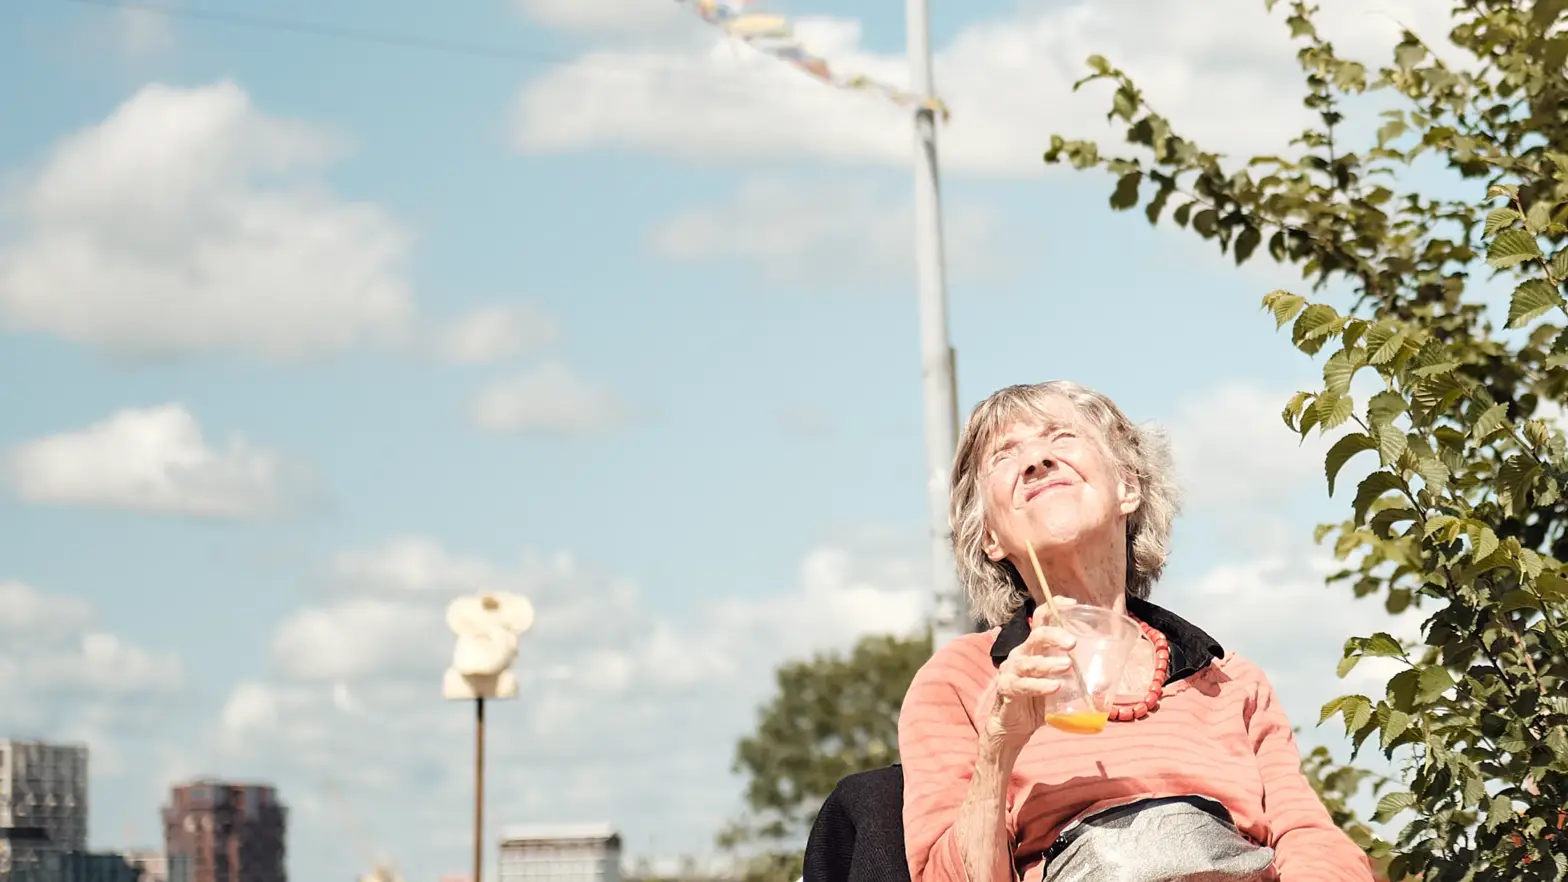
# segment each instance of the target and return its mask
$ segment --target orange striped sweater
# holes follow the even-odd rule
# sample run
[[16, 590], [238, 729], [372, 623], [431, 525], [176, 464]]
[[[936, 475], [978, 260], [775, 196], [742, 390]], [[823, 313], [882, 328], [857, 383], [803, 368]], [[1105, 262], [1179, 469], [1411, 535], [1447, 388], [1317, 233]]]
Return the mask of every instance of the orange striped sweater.
[[[1205, 795], [1225, 804], [1241, 833], [1276, 850], [1274, 869], [1281, 882], [1370, 882], [1374, 878], [1364, 853], [1335, 825], [1300, 770], [1300, 755], [1289, 723], [1265, 675], [1254, 665], [1230, 652], [1191, 676], [1167, 685], [1159, 709], [1141, 721], [1111, 724], [1098, 736], [1070, 735], [1042, 726], [1019, 756], [1007, 788], [1008, 818], [1017, 857], [1024, 858], [1024, 879], [1039, 880], [1043, 872], [1039, 856], [1070, 821], [1087, 811], [1142, 796]], [[905, 778], [904, 816], [907, 856], [913, 882], [968, 882], [952, 827], [974, 771], [979, 736], [997, 672], [989, 651], [998, 629], [985, 634], [968, 634], [943, 647], [918, 672], [906, 697], [899, 720], [899, 743]]]

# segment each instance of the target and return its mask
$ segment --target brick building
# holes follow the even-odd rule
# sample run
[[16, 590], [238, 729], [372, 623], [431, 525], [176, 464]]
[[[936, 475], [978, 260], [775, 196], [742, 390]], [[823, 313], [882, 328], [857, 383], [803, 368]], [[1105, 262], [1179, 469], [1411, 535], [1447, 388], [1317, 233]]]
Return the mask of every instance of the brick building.
[[87, 851], [87, 790], [88, 751], [85, 746], [3, 738], [0, 742], [0, 882], [19, 882], [42, 872], [43, 862], [56, 856]]
[[172, 787], [169, 804], [163, 811], [168, 882], [286, 882], [285, 853], [286, 807], [279, 802], [272, 786], [203, 780]]

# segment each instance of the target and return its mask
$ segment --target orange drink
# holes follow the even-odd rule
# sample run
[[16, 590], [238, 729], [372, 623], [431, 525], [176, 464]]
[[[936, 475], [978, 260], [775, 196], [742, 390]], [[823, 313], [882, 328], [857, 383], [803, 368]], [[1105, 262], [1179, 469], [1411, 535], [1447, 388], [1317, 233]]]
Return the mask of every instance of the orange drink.
[[1064, 733], [1079, 735], [1098, 734], [1104, 730], [1127, 662], [1141, 635], [1138, 624], [1128, 616], [1101, 608], [1077, 604], [1060, 609], [1061, 625], [1075, 637], [1076, 643], [1070, 653], [1078, 675], [1064, 678], [1061, 689], [1046, 700], [1045, 724]]

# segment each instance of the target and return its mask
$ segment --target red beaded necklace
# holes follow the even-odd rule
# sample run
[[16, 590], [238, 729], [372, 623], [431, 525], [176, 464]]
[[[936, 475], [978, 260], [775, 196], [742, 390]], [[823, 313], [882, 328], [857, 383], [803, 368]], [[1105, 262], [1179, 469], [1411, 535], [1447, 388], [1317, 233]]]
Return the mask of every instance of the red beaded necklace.
[[1144, 699], [1130, 705], [1114, 705], [1107, 716], [1110, 721], [1121, 722], [1130, 722], [1146, 717], [1157, 707], [1163, 695], [1163, 688], [1168, 672], [1170, 652], [1168, 639], [1161, 631], [1134, 617], [1144, 634], [1153, 644], [1155, 655], [1152, 683]]

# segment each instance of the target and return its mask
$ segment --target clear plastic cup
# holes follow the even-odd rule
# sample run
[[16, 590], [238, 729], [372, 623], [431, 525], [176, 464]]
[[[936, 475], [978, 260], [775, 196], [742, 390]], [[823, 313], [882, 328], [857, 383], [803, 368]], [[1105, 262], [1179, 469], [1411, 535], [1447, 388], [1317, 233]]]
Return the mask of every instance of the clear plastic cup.
[[1135, 621], [1126, 615], [1102, 608], [1077, 604], [1063, 606], [1060, 611], [1065, 629], [1077, 639], [1070, 653], [1082, 678], [1082, 685], [1070, 671], [1064, 679], [1062, 688], [1046, 699], [1045, 723], [1059, 730], [1075, 734], [1097, 734], [1105, 728], [1125, 670], [1133, 649], [1141, 638], [1141, 630]]

